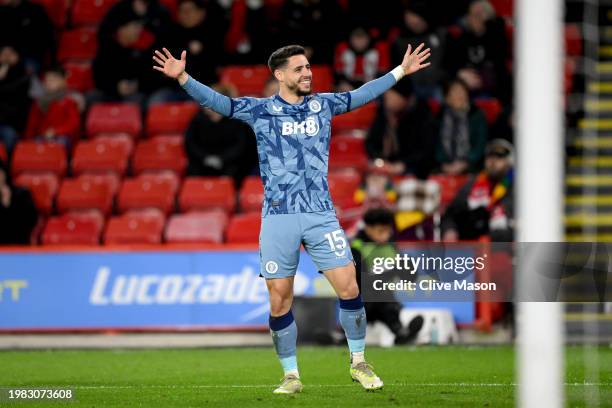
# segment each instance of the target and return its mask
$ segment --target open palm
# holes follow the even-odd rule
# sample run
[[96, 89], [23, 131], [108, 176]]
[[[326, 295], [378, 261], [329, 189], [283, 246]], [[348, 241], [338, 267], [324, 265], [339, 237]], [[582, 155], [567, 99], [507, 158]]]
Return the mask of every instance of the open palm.
[[418, 71], [430, 65], [430, 62], [425, 62], [431, 54], [429, 48], [422, 50], [424, 43], [421, 43], [412, 53], [412, 48], [409, 44], [401, 65], [406, 75], [409, 75]]
[[171, 78], [176, 79], [185, 71], [186, 63], [186, 51], [182, 51], [180, 60], [175, 59], [169, 51], [165, 48], [163, 48], [163, 53], [155, 49], [155, 54], [153, 57], [153, 59], [157, 65], [153, 65], [153, 69], [157, 70], [163, 73], [167, 76]]

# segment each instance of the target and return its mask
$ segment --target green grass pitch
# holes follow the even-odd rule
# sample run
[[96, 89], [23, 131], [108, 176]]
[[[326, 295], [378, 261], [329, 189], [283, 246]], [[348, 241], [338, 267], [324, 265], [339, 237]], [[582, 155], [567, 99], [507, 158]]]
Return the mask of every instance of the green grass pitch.
[[[453, 347], [409, 347], [388, 349], [368, 348], [365, 354], [385, 383], [383, 391], [365, 392], [358, 384], [350, 382], [346, 348], [299, 347], [298, 356], [304, 388], [303, 393], [293, 396], [272, 395], [271, 391], [281, 376], [280, 367], [272, 348], [233, 348], [148, 350], [0, 351], [0, 386], [39, 386], [70, 387], [75, 391], [77, 401], [72, 403], [32, 402], [5, 405], [32, 407], [72, 406], [85, 407], [346, 407], [514, 407], [516, 387], [514, 373], [514, 349], [510, 347]], [[568, 347], [566, 351], [566, 398], [568, 406], [587, 406], [585, 400], [596, 386], [585, 383], [584, 352], [581, 347]], [[599, 406], [612, 406], [612, 348], [601, 347], [596, 351], [599, 358]]]

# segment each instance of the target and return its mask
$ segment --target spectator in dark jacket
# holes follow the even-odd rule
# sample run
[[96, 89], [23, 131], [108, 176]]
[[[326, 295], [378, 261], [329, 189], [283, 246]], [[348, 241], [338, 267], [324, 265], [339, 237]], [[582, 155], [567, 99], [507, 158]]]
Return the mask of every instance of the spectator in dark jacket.
[[31, 195], [27, 189], [14, 187], [11, 182], [7, 166], [0, 160], [0, 245], [26, 245], [30, 243], [30, 237], [38, 219], [38, 214]]
[[[204, 108], [193, 118], [186, 132], [185, 139], [185, 147], [188, 158], [188, 175], [193, 176], [211, 176], [226, 175], [234, 178], [236, 185], [240, 185], [243, 178], [251, 173], [256, 163], [256, 150], [255, 135], [249, 126], [237, 120], [227, 118], [209, 109]], [[232, 96], [231, 88], [218, 86], [213, 88], [226, 96]]]
[[496, 139], [488, 143], [486, 150], [485, 170], [471, 179], [459, 192], [444, 214], [442, 221], [443, 240], [449, 242], [460, 240], [475, 240], [487, 235], [493, 242], [507, 242], [513, 240], [514, 221], [513, 202], [513, 147], [508, 141], [501, 139]]
[[18, 139], [18, 136], [24, 129], [30, 104], [29, 90], [30, 86], [30, 76], [27, 72], [24, 62], [20, 54], [12, 46], [0, 46], [0, 143], [4, 143], [9, 155]]
[[443, 173], [454, 175], [478, 171], [482, 165], [482, 160], [487, 139], [487, 126], [485, 114], [478, 108], [470, 103], [469, 90], [466, 84], [461, 79], [456, 79], [445, 85], [445, 102], [438, 116], [438, 140], [436, 150], [436, 157]]
[[459, 37], [449, 42], [445, 59], [445, 64], [451, 75], [457, 75], [465, 81], [473, 93], [485, 96], [495, 96], [507, 101], [511, 92], [510, 77], [506, 64], [508, 53], [508, 46], [503, 19], [496, 17], [494, 7], [486, 0], [474, 0], [470, 5], [468, 12], [464, 20], [464, 27]]
[[367, 135], [365, 144], [368, 155], [371, 160], [381, 159], [386, 162], [391, 174], [414, 174], [420, 178], [426, 178], [434, 166], [435, 158], [434, 153], [436, 137], [435, 121], [427, 103], [417, 98], [410, 90], [410, 86], [402, 83], [387, 91], [383, 96], [383, 103]]
[[56, 50], [56, 45], [53, 25], [46, 11], [42, 5], [26, 0], [0, 0], [0, 45], [9, 45], [19, 52], [28, 71], [38, 73], [47, 66], [54, 63]]
[[441, 99], [442, 95], [440, 84], [445, 76], [442, 65], [444, 52], [446, 44], [446, 32], [442, 29], [436, 28], [432, 23], [433, 18], [432, 11], [425, 1], [414, 1], [403, 12], [403, 21], [401, 26], [393, 35], [393, 40], [391, 44], [391, 66], [399, 65], [409, 44], [415, 46], [424, 42], [432, 51], [429, 69], [412, 74], [409, 78], [418, 97], [426, 99], [431, 98]]
[[111, 8], [102, 21], [98, 33], [98, 51], [93, 64], [93, 72], [96, 88], [103, 92], [103, 96], [95, 99], [114, 100], [124, 100], [140, 102], [146, 95], [172, 82], [164, 80], [151, 69], [153, 50], [156, 45], [157, 41], [167, 37], [171, 24], [170, 16], [166, 9], [155, 0], [122, 0]]
[[81, 125], [79, 108], [76, 101], [71, 97], [67, 95], [66, 82], [66, 74], [63, 68], [58, 66], [52, 69], [47, 70], [44, 76], [43, 85], [43, 92], [31, 106], [28, 122], [25, 134], [25, 138], [41, 138], [45, 140], [56, 141], [64, 144], [69, 147], [75, 144], [79, 138]]

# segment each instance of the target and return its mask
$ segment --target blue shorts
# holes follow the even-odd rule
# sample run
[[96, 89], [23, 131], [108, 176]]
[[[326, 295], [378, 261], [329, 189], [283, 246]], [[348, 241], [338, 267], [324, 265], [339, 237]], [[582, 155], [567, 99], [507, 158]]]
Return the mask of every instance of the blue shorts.
[[303, 244], [319, 271], [323, 271], [348, 265], [353, 259], [348, 241], [343, 230], [339, 224], [335, 211], [286, 214], [269, 214], [263, 217], [261, 227], [259, 239], [260, 255], [260, 275], [267, 279], [282, 278], [293, 276], [296, 274], [300, 253], [300, 245]]

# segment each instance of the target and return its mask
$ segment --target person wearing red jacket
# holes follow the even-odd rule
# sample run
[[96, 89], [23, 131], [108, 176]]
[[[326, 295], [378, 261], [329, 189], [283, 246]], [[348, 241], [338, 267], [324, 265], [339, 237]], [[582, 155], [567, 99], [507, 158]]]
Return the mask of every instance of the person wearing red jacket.
[[67, 95], [66, 86], [66, 78], [65, 71], [60, 66], [49, 70], [45, 72], [43, 83], [43, 93], [32, 105], [30, 111], [25, 134], [25, 138], [39, 138], [45, 140], [57, 141], [68, 146], [75, 144], [79, 137], [81, 125], [79, 108], [75, 100]]

